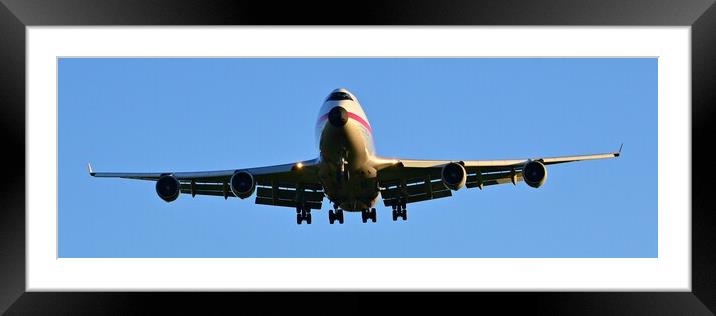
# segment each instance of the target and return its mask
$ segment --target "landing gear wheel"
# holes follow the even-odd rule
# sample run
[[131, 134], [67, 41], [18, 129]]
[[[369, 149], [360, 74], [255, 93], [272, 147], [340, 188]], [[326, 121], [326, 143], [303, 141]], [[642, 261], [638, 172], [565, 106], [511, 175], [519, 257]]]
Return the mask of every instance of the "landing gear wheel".
[[341, 224], [343, 224], [344, 223], [343, 210], [338, 209], [336, 210], [329, 210], [329, 222], [330, 224], [334, 224], [335, 221], [337, 221]]
[[392, 206], [393, 210], [392, 213], [393, 221], [397, 221], [398, 218], [402, 218], [403, 222], [407, 220], [407, 212], [405, 200], [402, 198], [396, 203], [397, 204]]
[[362, 210], [361, 213], [361, 218], [363, 223], [365, 223], [369, 220], [370, 220], [374, 223], [375, 223], [377, 219], [376, 212], [375, 208], [373, 208], [371, 209]]
[[404, 203], [403, 205], [402, 203], [398, 216], [403, 218], [401, 219], [404, 221], [408, 220], [407, 219], [407, 210]]
[[307, 224], [311, 224], [312, 220], [311, 219], [311, 212], [310, 214], [311, 209], [310, 208], [306, 208], [298, 207], [297, 210], [297, 224], [302, 224], [303, 220], [307, 220], [306, 221]]

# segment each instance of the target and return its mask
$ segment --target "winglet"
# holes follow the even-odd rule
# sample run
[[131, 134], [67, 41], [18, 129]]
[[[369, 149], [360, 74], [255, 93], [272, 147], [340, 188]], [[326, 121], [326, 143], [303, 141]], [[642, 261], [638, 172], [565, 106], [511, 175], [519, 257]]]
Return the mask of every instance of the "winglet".
[[620, 146], [620, 147], [618, 151], [618, 152], [615, 153], [615, 157], [619, 157], [621, 153], [623, 146], [623, 142]]
[[95, 172], [94, 172], [92, 167], [90, 162], [89, 164], [88, 162], [87, 166], [88, 168], [88, 172], [91, 176], [95, 176]]

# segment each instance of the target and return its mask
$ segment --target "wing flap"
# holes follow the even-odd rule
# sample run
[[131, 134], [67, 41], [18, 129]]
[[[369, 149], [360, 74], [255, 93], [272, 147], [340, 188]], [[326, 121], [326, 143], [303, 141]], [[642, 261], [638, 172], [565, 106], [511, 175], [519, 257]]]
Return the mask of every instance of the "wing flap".
[[[513, 183], [513, 175], [511, 169], [510, 171], [506, 171], [486, 173], [476, 173], [473, 175], [468, 175], [466, 181], [466, 187], [469, 188], [480, 187], [481, 183], [483, 187], [487, 186], [499, 184]], [[522, 174], [521, 170], [515, 169], [514, 178], [514, 184], [523, 180]]]
[[257, 185], [262, 186], [266, 186], [270, 187], [274, 184], [280, 188], [291, 189], [295, 190], [299, 186], [306, 190], [321, 191], [324, 189], [320, 183], [312, 183], [296, 181], [297, 182], [277, 181], [271, 181], [271, 179], [266, 179], [261, 181], [257, 180]]
[[306, 189], [296, 189], [296, 187], [305, 188], [305, 184], [301, 184], [293, 185], [293, 189], [291, 189], [277, 185], [268, 187], [257, 187], [255, 204], [271, 205], [289, 207], [295, 207], [301, 203], [304, 203], [308, 208], [315, 209], [319, 209], [321, 208], [324, 195], [323, 191], [306, 191]]
[[[195, 195], [217, 196], [224, 196], [224, 195], [223, 191], [200, 190], [199, 190], [195, 190]], [[182, 188], [181, 193], [186, 194], [191, 194], [191, 190], [189, 189], [183, 189]], [[227, 198], [230, 197], [235, 197], [234, 195], [229, 192], [226, 196]]]
[[[278, 206], [287, 207], [291, 207], [295, 208], [297, 206], [297, 202], [294, 200], [277, 200], [275, 201], [270, 198], [257, 197], [255, 203], [256, 204], [265, 205]], [[315, 202], [306, 202], [305, 204], [307, 208], [314, 209], [321, 209], [321, 203]]]
[[410, 203], [439, 198], [448, 197], [452, 195], [450, 190], [444, 185], [440, 179], [434, 180], [428, 171], [422, 178], [413, 178], [409, 180], [396, 179], [382, 182], [380, 184], [380, 192], [385, 206], [391, 206], [400, 204], [403, 201]]
[[[282, 187], [276, 186], [275, 190], [271, 187], [256, 186], [256, 204], [273, 205], [291, 207], [295, 207], [299, 201], [305, 201], [308, 207], [315, 209], [320, 209], [322, 205], [322, 201], [324, 197], [323, 191], [316, 191], [296, 190], [295, 186], [305, 187], [305, 184], [294, 185], [287, 183], [282, 183]], [[226, 197], [236, 197], [221, 184], [195, 183], [193, 191], [194, 195], [225, 196], [226, 191]], [[192, 183], [181, 183], [181, 192], [187, 194], [192, 194]], [[287, 189], [290, 185], [294, 189]]]
[[[415, 195], [408, 196], [405, 198], [407, 204], [411, 203], [440, 198], [449, 197], [452, 195], [451, 190], [442, 190], [444, 191], [435, 192], [431, 194], [424, 193]], [[383, 201], [385, 206], [391, 206], [400, 204], [401, 199], [397, 198], [387, 198], [383, 197]]]
[[323, 192], [301, 191], [296, 190], [278, 189], [274, 190], [269, 187], [257, 187], [257, 197], [270, 198], [274, 198], [288, 200], [299, 200], [302, 198], [306, 201], [313, 201], [318, 202], [322, 201], [324, 196]]

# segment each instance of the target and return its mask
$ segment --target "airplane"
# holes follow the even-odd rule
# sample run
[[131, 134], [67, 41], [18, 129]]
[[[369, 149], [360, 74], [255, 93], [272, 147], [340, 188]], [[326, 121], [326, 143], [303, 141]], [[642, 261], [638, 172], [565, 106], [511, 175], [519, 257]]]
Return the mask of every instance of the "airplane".
[[334, 205], [328, 212], [329, 224], [344, 223], [344, 212], [360, 212], [363, 223], [378, 221], [375, 206], [380, 197], [386, 207], [392, 207], [392, 221], [407, 220], [407, 204], [452, 196], [452, 192], [464, 188], [482, 188], [492, 185], [525, 182], [529, 187], [538, 188], [546, 182], [548, 165], [579, 161], [619, 157], [623, 146], [616, 152], [586, 155], [503, 160], [424, 160], [387, 158], [376, 155], [373, 139], [373, 131], [365, 113], [357, 98], [348, 89], [340, 88], [332, 91], [322, 104], [315, 127], [315, 133], [319, 154], [318, 158], [286, 164], [251, 168], [193, 172], [145, 172], [141, 173], [95, 172], [88, 162], [89, 174], [94, 177], [120, 178], [156, 181], [156, 194], [167, 203], [176, 200], [180, 194], [219, 196], [246, 199], [256, 193], [255, 204], [289, 207], [295, 208], [297, 224], [312, 223], [311, 211], [321, 209], [324, 196]]

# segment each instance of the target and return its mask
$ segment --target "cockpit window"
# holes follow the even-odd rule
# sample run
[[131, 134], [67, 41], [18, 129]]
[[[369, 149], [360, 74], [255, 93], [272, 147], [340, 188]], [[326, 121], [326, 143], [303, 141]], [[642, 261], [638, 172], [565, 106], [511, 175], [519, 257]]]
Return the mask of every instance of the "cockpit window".
[[327, 101], [345, 100], [349, 100], [353, 101], [353, 100], [349, 94], [344, 92], [333, 92], [335, 93], [331, 93], [327, 99]]

